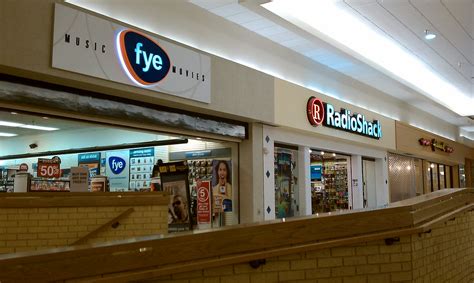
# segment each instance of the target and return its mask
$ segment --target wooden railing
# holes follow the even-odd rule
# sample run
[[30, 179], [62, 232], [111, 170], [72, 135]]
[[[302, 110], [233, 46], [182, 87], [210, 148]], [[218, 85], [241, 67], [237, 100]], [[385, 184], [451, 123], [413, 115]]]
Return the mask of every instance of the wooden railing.
[[145, 279], [180, 272], [213, 267], [295, 253], [380, 239], [384, 239], [425, 232], [435, 223], [448, 220], [457, 214], [474, 208], [474, 189], [447, 189], [412, 199], [395, 203], [385, 208], [322, 214], [305, 217], [235, 226], [203, 231], [197, 231], [176, 235], [145, 237], [91, 246], [68, 247], [40, 252], [11, 254], [0, 256], [0, 282], [58, 280], [107, 275], [97, 281], [116, 282]]

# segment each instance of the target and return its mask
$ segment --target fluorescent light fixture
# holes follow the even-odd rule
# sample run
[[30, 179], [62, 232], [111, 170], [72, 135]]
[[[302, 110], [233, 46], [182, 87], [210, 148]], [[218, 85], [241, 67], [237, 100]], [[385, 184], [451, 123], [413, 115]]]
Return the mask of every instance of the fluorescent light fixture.
[[13, 133], [8, 133], [0, 132], [0, 137], [13, 137], [18, 135]]
[[0, 121], [0, 126], [11, 127], [21, 128], [25, 128], [37, 130], [48, 131], [52, 131], [59, 130], [59, 128], [49, 127], [33, 125], [19, 123], [6, 121]]
[[0, 121], [0, 126], [11, 127], [18, 127], [22, 125], [23, 125], [23, 124], [12, 122], [4, 121]]
[[469, 94], [465, 94], [456, 87], [435, 73], [425, 64], [406, 49], [395, 42], [367, 21], [351, 12], [345, 1], [333, 0], [274, 0], [261, 6], [294, 24], [321, 38], [386, 73], [394, 78], [403, 82], [435, 101], [462, 116], [474, 115], [474, 100]]
[[38, 130], [47, 131], [53, 131], [58, 130], [58, 128], [50, 127], [41, 126], [31, 125], [22, 125], [18, 127], [25, 128]]

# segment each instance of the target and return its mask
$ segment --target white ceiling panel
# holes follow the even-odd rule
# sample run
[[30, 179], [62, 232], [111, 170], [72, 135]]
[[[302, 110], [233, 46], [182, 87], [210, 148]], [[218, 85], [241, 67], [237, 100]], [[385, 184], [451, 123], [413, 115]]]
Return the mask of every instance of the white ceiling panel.
[[471, 40], [474, 39], [474, 18], [473, 20], [474, 12], [474, 2], [471, 0], [441, 0], [441, 4], [445, 6], [445, 7], [449, 12], [455, 19], [464, 30], [470, 36]]
[[[470, 36], [449, 12], [441, 2], [437, 1], [413, 0], [409, 2], [424, 15], [430, 23], [461, 53], [462, 53], [466, 60], [472, 64], [473, 62], [471, 45], [472, 41]], [[469, 6], [465, 7], [469, 9]], [[451, 0], [456, 1], [458, 0]]]

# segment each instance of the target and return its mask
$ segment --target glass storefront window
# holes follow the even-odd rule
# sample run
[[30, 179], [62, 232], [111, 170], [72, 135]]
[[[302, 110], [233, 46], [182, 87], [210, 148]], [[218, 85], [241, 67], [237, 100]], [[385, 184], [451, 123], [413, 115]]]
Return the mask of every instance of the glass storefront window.
[[[210, 227], [238, 224], [238, 171], [237, 144], [232, 142], [208, 140], [178, 136], [147, 131], [133, 130], [111, 126], [54, 118], [46, 118], [20, 113], [0, 111], [0, 118], [6, 125], [30, 124], [50, 128], [21, 128], [7, 125], [1, 131], [12, 133], [10, 137], [0, 137], [0, 192], [13, 192], [20, 191], [20, 176], [22, 180], [21, 191], [70, 191], [85, 192], [89, 191], [132, 192], [165, 191], [178, 199], [178, 190], [180, 200], [169, 204], [169, 224], [190, 223], [195, 227], [211, 228]], [[165, 164], [170, 162], [180, 162], [187, 165], [183, 178], [169, 181], [166, 185], [157, 164]], [[209, 205], [200, 207], [208, 207], [208, 213], [200, 211], [199, 215], [208, 215], [197, 220], [198, 206], [197, 190], [204, 186], [211, 197]], [[70, 186], [80, 170], [85, 177], [79, 190]]]
[[459, 176], [460, 184], [460, 188], [462, 188], [466, 187], [466, 179], [465, 168], [463, 164], [459, 165]]
[[348, 187], [348, 166], [351, 157], [330, 152], [326, 152], [318, 150], [312, 150], [310, 155], [311, 161], [310, 169], [311, 175], [311, 186], [312, 208], [312, 213], [329, 212], [349, 208]]
[[438, 168], [439, 172], [439, 189], [444, 189], [446, 188], [445, 177], [446, 179], [445, 170], [445, 166], [441, 164], [440, 164]]
[[297, 149], [284, 146], [275, 145], [274, 153], [275, 157], [274, 159], [275, 193], [275, 218], [282, 218], [295, 216], [297, 211], [297, 195], [298, 191], [297, 184], [297, 175], [298, 177], [297, 164], [298, 151]]

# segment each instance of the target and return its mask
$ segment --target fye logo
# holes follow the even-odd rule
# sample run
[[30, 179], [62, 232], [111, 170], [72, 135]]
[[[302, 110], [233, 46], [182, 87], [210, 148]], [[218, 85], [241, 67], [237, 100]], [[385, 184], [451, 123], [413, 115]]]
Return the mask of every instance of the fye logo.
[[158, 83], [166, 77], [170, 69], [171, 63], [167, 54], [157, 43], [147, 36], [132, 30], [124, 30], [117, 35], [117, 48], [122, 66], [129, 77], [138, 84], [143, 86], [147, 86]]
[[109, 167], [112, 171], [115, 174], [119, 174], [125, 169], [126, 165], [126, 163], [124, 159], [120, 157], [110, 157], [109, 160]]

